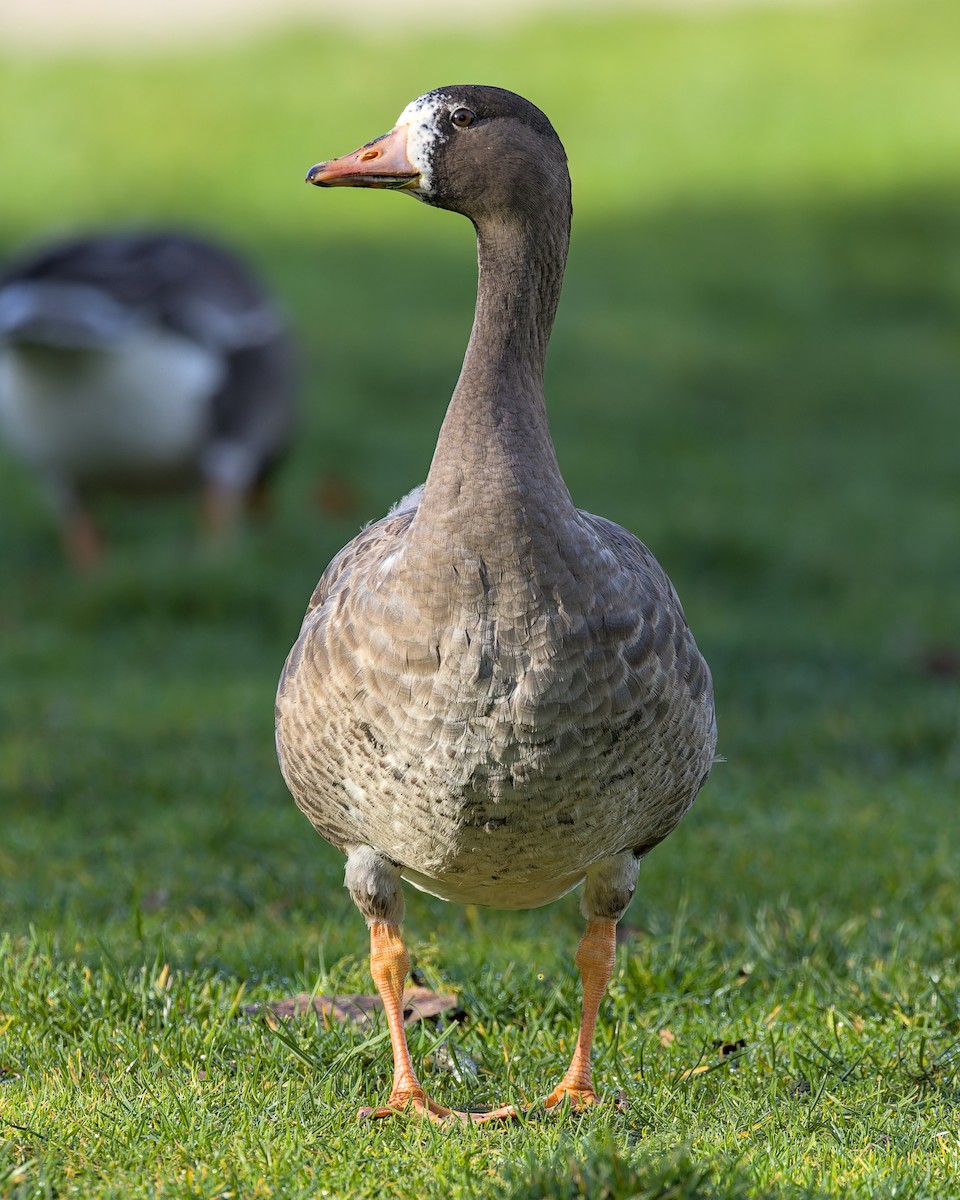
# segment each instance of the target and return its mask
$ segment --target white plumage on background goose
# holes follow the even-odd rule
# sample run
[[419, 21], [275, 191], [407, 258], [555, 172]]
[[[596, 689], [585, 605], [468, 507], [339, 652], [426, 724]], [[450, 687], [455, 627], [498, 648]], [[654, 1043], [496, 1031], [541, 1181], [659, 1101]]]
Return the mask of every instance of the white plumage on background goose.
[[13, 452], [35, 472], [61, 523], [67, 553], [79, 567], [98, 560], [103, 548], [87, 502], [96, 491], [202, 485], [206, 526], [217, 533], [232, 523], [238, 510], [262, 484], [290, 441], [295, 407], [296, 374], [291, 336], [272, 299], [239, 256], [205, 239], [180, 232], [144, 232], [89, 235], [49, 244], [9, 264], [0, 275], [0, 433]]
[[692, 803], [713, 763], [716, 735], [711, 680], [671, 583], [646, 547], [619, 525], [575, 508], [561, 476], [547, 422], [543, 386], [545, 356], [564, 271], [571, 219], [570, 186], [564, 149], [545, 114], [521, 97], [499, 88], [465, 85], [439, 88], [408, 105], [391, 132], [348, 156], [314, 166], [307, 180], [319, 186], [362, 186], [397, 190], [470, 217], [479, 238], [479, 289], [473, 331], [425, 485], [341, 550], [322, 576], [283, 672], [277, 698], [278, 752], [284, 776], [298, 804], [322, 836], [346, 854], [346, 884], [371, 930], [371, 969], [385, 1007], [394, 1053], [394, 1082], [387, 1106], [360, 1111], [374, 1117], [410, 1109], [437, 1121], [502, 1119], [515, 1114], [511, 1105], [484, 1114], [452, 1111], [430, 1100], [416, 1077], [404, 1036], [401, 997], [409, 960], [399, 930], [403, 912], [402, 879], [448, 900], [507, 908], [537, 907], [585, 882], [581, 906], [588, 925], [576, 955], [584, 991], [581, 1030], [570, 1068], [544, 1104], [595, 1102], [589, 1059], [598, 1009], [614, 966], [615, 926], [633, 896], [641, 859], [671, 831]]

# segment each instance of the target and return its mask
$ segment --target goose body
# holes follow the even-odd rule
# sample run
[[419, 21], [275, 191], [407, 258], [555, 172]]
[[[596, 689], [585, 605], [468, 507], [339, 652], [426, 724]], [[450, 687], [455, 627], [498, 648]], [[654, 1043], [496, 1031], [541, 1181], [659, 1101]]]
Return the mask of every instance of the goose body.
[[195, 236], [165, 232], [96, 235], [54, 243], [9, 265], [0, 277], [0, 433], [12, 452], [31, 468], [64, 525], [68, 549], [80, 560], [97, 555], [87, 501], [96, 491], [200, 485], [221, 520], [259, 485], [284, 450], [292, 428], [295, 371], [289, 334], [268, 295], [234, 254]]
[[[224, 366], [218, 355], [177, 334], [149, 328], [130, 331], [110, 353], [19, 346], [0, 357], [0, 417], [9, 447], [54, 487], [59, 478], [75, 483], [137, 481], [145, 477], [197, 473], [208, 428], [208, 400], [223, 378]], [[162, 395], [158, 395], [158, 381], [163, 380]]]
[[610, 522], [576, 511], [564, 524], [551, 521], [520, 544], [510, 537], [498, 553], [444, 540], [433, 555], [416, 543], [415, 507], [367, 528], [330, 566], [284, 674], [280, 706], [281, 759], [295, 796], [321, 835], [346, 853], [368, 844], [400, 864], [403, 878], [444, 899], [508, 908], [536, 908], [582, 883], [589, 869], [626, 851], [645, 853], [674, 827], [704, 779], [712, 757], [709, 679], [670, 583], [646, 549]]
[[400, 1027], [391, 1016], [406, 960], [398, 930], [403, 912], [400, 878], [449, 900], [508, 908], [539, 907], [586, 881], [582, 907], [589, 923], [577, 957], [584, 980], [585, 1005], [579, 1052], [548, 1106], [566, 1094], [585, 1104], [596, 1098], [589, 1078], [589, 1043], [600, 996], [612, 969], [613, 930], [634, 892], [640, 859], [680, 821], [710, 771], [716, 738], [710, 673], [695, 644], [673, 587], [648, 549], [624, 528], [575, 508], [559, 471], [543, 404], [543, 365], [566, 256], [571, 212], [565, 154], [547, 118], [529, 102], [495, 87], [460, 86], [438, 89], [407, 106], [391, 133], [354, 153], [312, 169], [310, 183], [406, 189], [423, 201], [469, 215], [477, 230], [480, 266], [477, 311], [467, 353], [425, 485], [343, 549], [323, 574], [281, 678], [276, 706], [280, 764], [293, 795], [318, 832], [347, 856], [346, 885], [371, 927], [371, 962], [391, 1026], [395, 1056], [394, 1089], [387, 1109], [364, 1110], [378, 1116], [410, 1104], [435, 1120], [459, 1116], [432, 1103], [414, 1078]]

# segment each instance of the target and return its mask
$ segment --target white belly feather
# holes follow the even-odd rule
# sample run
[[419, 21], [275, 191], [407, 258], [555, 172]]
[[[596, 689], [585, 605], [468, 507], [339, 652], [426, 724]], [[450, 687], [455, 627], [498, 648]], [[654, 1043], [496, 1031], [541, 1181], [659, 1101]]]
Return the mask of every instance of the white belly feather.
[[16, 454], [41, 472], [81, 481], [117, 471], [130, 473], [174, 470], [197, 457], [209, 424], [209, 399], [222, 377], [223, 367], [218, 356], [175, 334], [153, 329], [139, 329], [117, 346], [105, 351], [71, 351], [8, 347], [0, 349], [0, 431]]

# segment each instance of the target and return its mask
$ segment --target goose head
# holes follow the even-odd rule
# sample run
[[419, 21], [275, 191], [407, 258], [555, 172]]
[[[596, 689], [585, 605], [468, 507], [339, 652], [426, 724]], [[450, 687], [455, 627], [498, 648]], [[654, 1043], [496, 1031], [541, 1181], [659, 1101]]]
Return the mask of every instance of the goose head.
[[564, 149], [548, 118], [539, 108], [513, 92], [492, 86], [458, 85], [437, 88], [406, 105], [392, 130], [348, 155], [312, 166], [306, 181], [320, 187], [347, 186], [399, 190], [432, 205], [464, 214], [477, 223], [559, 210], [569, 221], [570, 185]]

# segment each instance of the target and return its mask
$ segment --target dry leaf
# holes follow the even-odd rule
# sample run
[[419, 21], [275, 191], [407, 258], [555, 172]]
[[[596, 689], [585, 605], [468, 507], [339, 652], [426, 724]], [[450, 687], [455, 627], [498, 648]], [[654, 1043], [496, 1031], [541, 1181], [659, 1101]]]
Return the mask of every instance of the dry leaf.
[[360, 496], [356, 487], [350, 480], [334, 472], [328, 472], [316, 480], [313, 489], [313, 501], [325, 513], [333, 517], [348, 518], [356, 516], [360, 507]]
[[[363, 994], [346, 994], [330, 996], [302, 993], [265, 1005], [247, 1005], [244, 1010], [249, 1015], [263, 1014], [269, 1024], [272, 1018], [292, 1019], [313, 1012], [321, 1015], [325, 1022], [353, 1023], [359, 1026], [370, 1025], [373, 1014], [382, 1010], [382, 1003], [379, 996]], [[408, 1024], [435, 1017], [457, 1007], [456, 996], [442, 995], [424, 987], [414, 986], [404, 991], [404, 1020]]]
[[711, 1065], [703, 1064], [692, 1069], [688, 1069], [681, 1074], [680, 1079], [684, 1080], [711, 1070]]
[[920, 672], [929, 677], [947, 680], [954, 680], [960, 678], [960, 648], [949, 645], [930, 646], [922, 655], [919, 665]]
[[665, 1027], [658, 1030], [658, 1037], [661, 1043], [665, 1047], [667, 1047], [675, 1041], [675, 1036], [669, 1028]]

